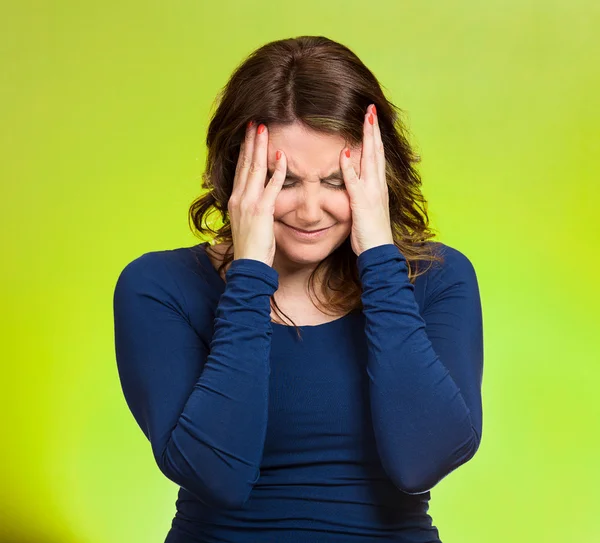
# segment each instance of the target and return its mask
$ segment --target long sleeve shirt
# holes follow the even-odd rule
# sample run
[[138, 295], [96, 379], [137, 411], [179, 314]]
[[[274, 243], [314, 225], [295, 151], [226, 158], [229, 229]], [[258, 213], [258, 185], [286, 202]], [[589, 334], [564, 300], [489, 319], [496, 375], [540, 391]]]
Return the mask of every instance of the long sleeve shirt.
[[362, 308], [325, 324], [300, 326], [302, 338], [298, 339], [294, 327], [271, 322], [270, 298], [278, 288], [278, 271], [262, 262], [250, 259], [233, 260], [224, 281], [210, 263], [205, 244], [147, 253], [130, 262], [119, 275], [114, 292], [115, 350], [121, 386], [130, 411], [150, 443], [154, 459], [164, 475], [179, 486], [176, 512], [165, 543], [207, 542], [320, 543], [360, 541], [441, 542], [428, 512], [431, 489], [443, 478], [473, 457], [481, 442], [483, 351], [482, 309], [475, 270], [467, 257], [455, 248], [439, 243], [444, 260], [410, 283], [405, 258], [393, 243], [368, 249], [358, 256], [357, 265], [362, 287]]

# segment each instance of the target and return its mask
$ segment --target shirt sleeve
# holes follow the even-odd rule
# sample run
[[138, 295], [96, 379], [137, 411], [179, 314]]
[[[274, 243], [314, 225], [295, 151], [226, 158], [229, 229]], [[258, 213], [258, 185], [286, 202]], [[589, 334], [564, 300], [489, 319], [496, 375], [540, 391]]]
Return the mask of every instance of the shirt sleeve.
[[234, 260], [227, 272], [226, 288], [219, 300], [214, 320], [214, 331], [209, 348], [190, 324], [184, 297], [164, 253], [156, 252], [143, 255], [126, 266], [117, 280], [113, 298], [116, 360], [123, 393], [132, 414], [150, 442], [155, 460], [166, 477], [198, 496], [200, 500], [211, 506], [237, 508], [245, 503], [258, 477], [267, 427], [271, 337], [270, 297], [278, 288], [278, 272], [259, 260], [243, 259]]
[[363, 288], [362, 300], [368, 349], [367, 369], [369, 380], [372, 419], [378, 452], [384, 468], [395, 485], [406, 494], [419, 494], [427, 492], [443, 478], [473, 457], [479, 446], [482, 433], [482, 405], [481, 392], [483, 365], [483, 338], [481, 302], [475, 270], [468, 258], [454, 248], [443, 245], [445, 262], [428, 280], [428, 293], [422, 316], [414, 294], [414, 285], [409, 282], [406, 259], [395, 245], [387, 244], [368, 249], [358, 256], [357, 265]]

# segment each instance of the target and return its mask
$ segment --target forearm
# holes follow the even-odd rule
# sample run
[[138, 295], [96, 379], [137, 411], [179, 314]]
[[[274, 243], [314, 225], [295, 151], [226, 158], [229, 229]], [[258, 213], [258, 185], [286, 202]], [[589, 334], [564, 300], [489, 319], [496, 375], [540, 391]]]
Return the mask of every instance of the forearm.
[[425, 492], [451, 471], [469, 459], [476, 451], [479, 440], [467, 403], [450, 372], [436, 352], [426, 332], [426, 325], [414, 296], [414, 286], [409, 282], [405, 259], [394, 246], [390, 245], [361, 258], [361, 275], [363, 282], [363, 303], [365, 318], [365, 331], [369, 347], [367, 369], [370, 382], [370, 396], [373, 426], [378, 450], [385, 469], [398, 488], [410, 493]]
[[161, 467], [171, 478], [192, 486], [197, 493], [226, 505], [241, 505], [245, 501], [258, 477], [267, 425], [271, 335], [269, 296], [278, 288], [273, 273], [262, 274], [263, 263], [241, 259], [233, 262], [227, 274], [228, 282], [217, 308], [209, 354], [201, 374], [161, 455]]

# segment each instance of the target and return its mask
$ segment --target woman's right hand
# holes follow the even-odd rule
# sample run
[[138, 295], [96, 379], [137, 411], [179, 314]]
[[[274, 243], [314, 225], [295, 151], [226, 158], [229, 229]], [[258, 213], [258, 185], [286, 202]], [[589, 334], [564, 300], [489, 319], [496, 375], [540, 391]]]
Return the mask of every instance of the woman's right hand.
[[276, 248], [274, 232], [274, 213], [275, 201], [280, 191], [286, 176], [286, 156], [280, 151], [280, 157], [276, 162], [275, 170], [271, 179], [265, 184], [267, 167], [268, 130], [263, 123], [257, 129], [254, 123], [246, 129], [245, 139], [241, 145], [233, 185], [232, 193], [228, 202], [228, 210], [233, 238], [234, 260], [246, 258], [261, 261], [272, 267]]

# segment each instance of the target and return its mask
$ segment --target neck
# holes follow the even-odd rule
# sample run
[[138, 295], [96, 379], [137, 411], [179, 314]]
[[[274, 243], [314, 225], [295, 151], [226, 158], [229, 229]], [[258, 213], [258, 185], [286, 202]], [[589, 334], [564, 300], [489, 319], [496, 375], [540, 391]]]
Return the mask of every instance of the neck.
[[[273, 264], [273, 268], [278, 272], [279, 278], [279, 285], [278, 292], [281, 291], [282, 295], [288, 297], [304, 297], [308, 296], [308, 290], [309, 278], [316, 268], [318, 263], [307, 265], [303, 265], [288, 261], [276, 253]], [[315, 288], [318, 289], [321, 283], [323, 275], [323, 267], [315, 275], [313, 282]]]

